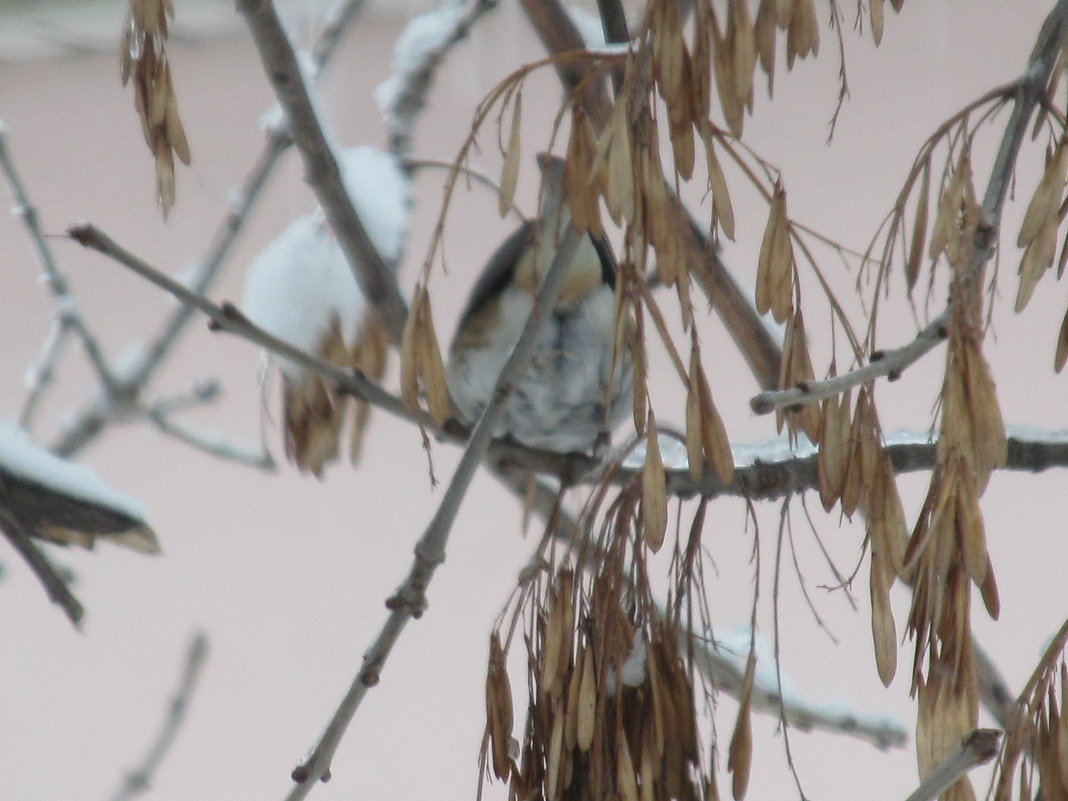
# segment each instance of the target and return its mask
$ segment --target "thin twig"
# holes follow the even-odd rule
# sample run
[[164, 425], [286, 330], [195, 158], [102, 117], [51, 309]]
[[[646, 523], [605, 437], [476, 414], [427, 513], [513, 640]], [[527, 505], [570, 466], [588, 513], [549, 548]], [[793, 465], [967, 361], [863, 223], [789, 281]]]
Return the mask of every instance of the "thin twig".
[[396, 282], [395, 271], [376, 250], [346, 190], [337, 161], [324, 134], [300, 70], [295, 53], [271, 0], [238, 0], [237, 7], [245, 18], [258, 49], [264, 69], [289, 120], [291, 134], [304, 163], [306, 181], [311, 186], [364, 295], [383, 321], [395, 343], [399, 343], [407, 315], [407, 307]]
[[170, 703], [160, 732], [139, 767], [125, 776], [122, 785], [111, 797], [111, 801], [128, 801], [150, 789], [153, 776], [172, 745], [184, 721], [200, 675], [208, 654], [208, 639], [206, 633], [198, 631], [192, 637], [187, 647], [182, 674], [177, 690]]
[[379, 681], [381, 671], [395, 643], [405, 626], [412, 618], [421, 616], [427, 605], [425, 593], [436, 569], [445, 559], [445, 549], [454, 519], [473, 477], [486, 453], [509, 396], [527, 371], [534, 354], [538, 332], [552, 311], [580, 237], [569, 227], [560, 243], [533, 303], [533, 308], [521, 334], [497, 380], [492, 399], [473, 428], [467, 446], [435, 514], [415, 548], [415, 557], [408, 575], [387, 603], [390, 613], [381, 631], [364, 655], [363, 662], [349, 690], [312, 752], [292, 771], [295, 784], [286, 801], [297, 801], [306, 797], [315, 783], [328, 777], [332, 758], [345, 732], [368, 689]]
[[31, 431], [36, 413], [44, 396], [54, 379], [58, 363], [73, 333], [71, 326], [64, 316], [57, 315], [52, 325], [35, 363], [28, 371], [28, 393], [19, 416], [18, 423], [20, 428]]
[[71, 328], [79, 337], [105, 391], [112, 396], [119, 395], [119, 387], [98, 341], [88, 328], [80, 312], [76, 300], [70, 292], [67, 282], [56, 262], [39, 225], [36, 209], [33, 205], [16, 169], [7, 145], [6, 127], [0, 121], [0, 166], [5, 174], [15, 199], [17, 212], [25, 225], [47, 280], [47, 285], [56, 302], [59, 324]]
[[262, 448], [256, 449], [239, 446], [221, 436], [193, 430], [187, 426], [176, 421], [164, 413], [153, 412], [147, 417], [159, 431], [211, 456], [221, 459], [268, 472], [276, 469], [276, 465], [270, 454]]
[[423, 425], [432, 424], [428, 416], [411, 413], [399, 399], [383, 390], [360, 372], [351, 370], [323, 360], [282, 340], [252, 323], [235, 307], [228, 304], [219, 306], [148, 264], [123, 248], [103, 232], [89, 224], [80, 224], [68, 229], [68, 234], [77, 242], [117, 261], [166, 291], [186, 305], [201, 312], [210, 318], [215, 329], [238, 335], [330, 380], [346, 392], [407, 420]]
[[875, 352], [869, 365], [820, 381], [808, 381], [793, 388], [783, 390], [762, 392], [750, 399], [750, 408], [758, 415], [768, 414], [779, 409], [797, 407], [839, 395], [851, 389], [881, 377], [887, 377], [892, 381], [900, 377], [903, 371], [944, 341], [948, 335], [947, 328], [948, 313], [944, 312], [919, 332], [911, 343], [893, 350]]
[[989, 761], [997, 754], [999, 739], [1003, 732], [993, 729], [976, 729], [965, 738], [958, 749], [931, 773], [905, 801], [930, 801], [936, 798], [973, 768]]
[[75, 627], [80, 628], [80, 622], [84, 615], [84, 608], [70, 590], [67, 583], [33, 541], [18, 519], [5, 508], [0, 507], [0, 530], [26, 562], [45, 589], [50, 600], [60, 606]]

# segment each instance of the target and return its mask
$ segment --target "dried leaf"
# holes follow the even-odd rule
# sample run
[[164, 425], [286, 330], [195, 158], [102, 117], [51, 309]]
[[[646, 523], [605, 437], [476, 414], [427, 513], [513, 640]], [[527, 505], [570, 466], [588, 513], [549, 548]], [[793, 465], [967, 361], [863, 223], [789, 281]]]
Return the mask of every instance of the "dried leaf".
[[738, 714], [728, 751], [728, 770], [732, 775], [732, 794], [735, 801], [741, 801], [747, 790], [750, 774], [752, 754], [751, 700], [756, 661], [754, 652], [750, 652], [747, 661]]
[[650, 408], [648, 415], [646, 433], [646, 457], [642, 471], [642, 532], [645, 543], [655, 553], [662, 545], [666, 531], [667, 519], [667, 507], [666, 478], [658, 441], [658, 435], [654, 414]]
[[1054, 368], [1057, 373], [1061, 372], [1068, 361], [1068, 310], [1066, 310], [1059, 332], [1055, 351]]
[[785, 320], [792, 305], [792, 280], [793, 258], [785, 205], [785, 191], [781, 184], [777, 183], [770, 203], [768, 220], [765, 229], [758, 258], [756, 285], [756, 309], [762, 314], [772, 311], [774, 319], [780, 323]]
[[587, 647], [583, 652], [581, 667], [582, 676], [579, 688], [579, 696], [576, 723], [576, 745], [584, 753], [590, 750], [593, 740], [596, 721], [596, 675], [591, 648]]
[[626, 737], [620, 733], [617, 737], [617, 746], [616, 773], [617, 789], [620, 795], [621, 801], [640, 801], [634, 767], [628, 746]]
[[889, 585], [886, 578], [887, 566], [882, 562], [885, 558], [881, 550], [876, 548], [873, 541], [871, 560], [870, 584], [872, 611], [872, 630], [877, 669], [884, 686], [890, 686], [896, 672], [897, 654], [897, 644], [896, 629], [889, 597]]
[[703, 136], [705, 148], [709, 184], [712, 194], [714, 215], [726, 237], [733, 241], [735, 234], [735, 217], [727, 183], [713, 144], [713, 138], [710, 132], [706, 132]]
[[1051, 217], [1055, 218], [1064, 193], [1066, 178], [1068, 174], [1068, 148], [1063, 137], [1048, 159], [1044, 173], [1038, 184], [1026, 210], [1017, 243], [1020, 248], [1030, 244]]
[[910, 294], [918, 278], [923, 256], [928, 224], [930, 185], [930, 161], [924, 164], [922, 172], [920, 188], [916, 206], [914, 222], [909, 252], [906, 267], [906, 283]]
[[500, 182], [498, 201], [498, 209], [501, 216], [506, 216], [513, 203], [517, 184], [521, 152], [520, 132], [522, 92], [516, 92], [513, 104], [510, 133], [507, 148], [505, 152]]
[[884, 20], [884, 0], [869, 0], [869, 10], [871, 23], [871, 27], [874, 41], [877, 46], [881, 43], [883, 34]]

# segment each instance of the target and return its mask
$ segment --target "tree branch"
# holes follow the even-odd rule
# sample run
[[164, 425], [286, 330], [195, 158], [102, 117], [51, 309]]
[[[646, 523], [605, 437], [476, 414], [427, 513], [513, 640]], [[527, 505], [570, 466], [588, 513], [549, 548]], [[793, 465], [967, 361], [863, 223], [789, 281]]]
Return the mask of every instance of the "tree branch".
[[75, 298], [71, 295], [67, 282], [53, 256], [38, 223], [37, 213], [16, 170], [7, 145], [6, 127], [0, 121], [0, 165], [6, 176], [16, 203], [16, 210], [26, 227], [46, 278], [46, 283], [57, 304], [57, 316], [60, 326], [71, 329], [78, 335], [102, 385], [109, 396], [118, 396], [120, 392], [118, 384], [95, 336], [91, 333], [82, 317]]
[[84, 615], [84, 608], [71, 591], [63, 577], [59, 574], [42, 551], [38, 548], [17, 518], [5, 508], [0, 507], [0, 530], [26, 562], [45, 589], [50, 600], [60, 606], [75, 627], [80, 629], [80, 622]]
[[111, 798], [112, 801], [128, 801], [150, 789], [153, 776], [172, 745], [184, 721], [200, 675], [208, 654], [208, 637], [203, 631], [194, 634], [187, 647], [182, 675], [178, 688], [168, 707], [168, 711], [159, 734], [139, 767], [124, 778], [122, 785]]
[[987, 762], [997, 754], [999, 739], [1003, 732], [993, 729], [976, 729], [963, 740], [959, 748], [930, 774], [905, 801], [932, 801], [976, 766]]
[[286, 801], [304, 799], [317, 780], [325, 780], [329, 775], [331, 759], [368, 689], [378, 683], [383, 666], [405, 625], [413, 618], [421, 616], [427, 605], [425, 593], [436, 569], [445, 559], [445, 549], [454, 519], [473, 477], [486, 453], [507, 401], [517, 384], [527, 372], [535, 351], [537, 334], [552, 311], [580, 239], [572, 227], [568, 227], [538, 291], [529, 317], [520, 336], [498, 378], [492, 398], [472, 430], [464, 453], [442, 498], [441, 504], [415, 547], [415, 558], [408, 575], [387, 603], [390, 613], [382, 629], [364, 656], [362, 665], [349, 690], [311, 754], [293, 770], [295, 784]]
[[305, 165], [305, 179], [312, 188], [368, 302], [375, 307], [395, 343], [399, 343], [407, 315], [407, 306], [400, 293], [392, 268], [376, 250], [346, 190], [337, 161], [327, 141], [311, 101], [294, 52], [271, 0], [238, 0], [237, 7], [245, 18], [257, 46], [265, 71], [288, 118], [292, 136]]
[[286, 342], [252, 323], [231, 303], [219, 306], [148, 264], [120, 246], [106, 234], [90, 224], [79, 224], [68, 229], [68, 235], [80, 244], [111, 258], [160, 287], [189, 307], [198, 310], [210, 318], [213, 329], [235, 334], [330, 380], [346, 392], [407, 420], [423, 425], [432, 424], [428, 416], [411, 413], [399, 399], [383, 390], [359, 371], [354, 371], [323, 360]]

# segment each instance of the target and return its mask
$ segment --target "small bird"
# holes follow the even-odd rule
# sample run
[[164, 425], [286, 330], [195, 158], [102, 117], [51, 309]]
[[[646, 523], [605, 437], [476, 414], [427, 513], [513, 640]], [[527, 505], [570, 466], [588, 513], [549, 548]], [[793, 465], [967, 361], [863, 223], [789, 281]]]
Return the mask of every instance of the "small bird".
[[[603, 235], [595, 239], [586, 234], [581, 239], [552, 312], [539, 333], [531, 367], [507, 401], [496, 435], [509, 436], [528, 446], [560, 452], [590, 452], [608, 441], [610, 433], [630, 410], [633, 402], [633, 365], [627, 345], [614, 352], [616, 262], [610, 245]], [[447, 374], [450, 390], [460, 411], [471, 422], [476, 421], [490, 400], [500, 373], [526, 323], [542, 279], [571, 220], [564, 182], [564, 161], [558, 157], [539, 156], [543, 176], [541, 209], [538, 220], [526, 222], [495, 251], [475, 284], [452, 344]]]

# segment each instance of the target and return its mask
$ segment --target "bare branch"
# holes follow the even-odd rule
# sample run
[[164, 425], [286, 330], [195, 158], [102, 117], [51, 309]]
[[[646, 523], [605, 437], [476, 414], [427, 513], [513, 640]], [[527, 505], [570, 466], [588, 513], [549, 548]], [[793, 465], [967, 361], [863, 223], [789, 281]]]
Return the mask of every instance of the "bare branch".
[[111, 797], [112, 801], [128, 801], [148, 790], [151, 786], [152, 778], [172, 745], [184, 721], [200, 675], [208, 654], [208, 638], [204, 632], [198, 631], [192, 637], [187, 647], [182, 675], [178, 688], [170, 703], [161, 730], [140, 766], [124, 778], [122, 786]]
[[38, 223], [37, 213], [16, 170], [7, 145], [7, 135], [5, 127], [0, 122], [0, 166], [5, 174], [17, 204], [16, 208], [27, 229], [47, 280], [47, 285], [56, 302], [59, 325], [72, 329], [79, 337], [105, 391], [112, 396], [119, 395], [119, 388], [111, 369], [96, 338], [89, 330], [82, 317], [76, 301], [69, 291], [68, 285], [53, 256]]
[[900, 377], [904, 370], [945, 340], [947, 335], [947, 313], [943, 312], [932, 322], [919, 332], [911, 343], [891, 351], [877, 351], [869, 364], [841, 375], [818, 381], [811, 381], [790, 389], [762, 392], [750, 399], [750, 405], [755, 414], [765, 415], [780, 409], [800, 406], [838, 395], [848, 390], [881, 377], [887, 377], [892, 381]]
[[999, 739], [1003, 732], [993, 729], [976, 729], [964, 739], [959, 748], [930, 774], [905, 801], [930, 801], [936, 798], [958, 780], [965, 776], [973, 768], [989, 761], [997, 754]]
[[436, 569], [445, 559], [445, 548], [455, 516], [477, 469], [486, 453], [509, 396], [528, 369], [534, 354], [538, 332], [551, 313], [579, 241], [579, 235], [570, 226], [559, 245], [534, 301], [530, 315], [497, 381], [492, 399], [472, 430], [464, 453], [442, 498], [441, 504], [415, 548], [415, 558], [408, 575], [386, 605], [391, 612], [379, 634], [365, 653], [362, 665], [349, 690], [312, 752], [292, 771], [295, 784], [286, 801], [297, 801], [306, 797], [315, 783], [328, 777], [332, 758], [345, 732], [368, 689], [379, 681], [381, 671], [398, 637], [409, 620], [421, 616], [427, 605], [425, 593]]
[[262, 448], [256, 449], [243, 447], [229, 441], [220, 435], [196, 431], [174, 420], [163, 412], [150, 412], [148, 418], [159, 431], [212, 456], [268, 472], [275, 470], [276, 465], [270, 454]]
[[7, 509], [0, 507], [0, 530], [26, 562], [46, 590], [50, 600], [60, 606], [74, 625], [80, 628], [80, 622], [84, 615], [84, 608], [70, 590], [67, 583], [33, 541], [15, 515], [11, 514]]
[[82, 224], [68, 229], [68, 234], [80, 244], [112, 258], [168, 292], [188, 306], [200, 311], [211, 319], [213, 329], [238, 335], [334, 382], [344, 391], [407, 420], [424, 425], [433, 425], [428, 416], [412, 414], [399, 399], [387, 393], [361, 373], [325, 361], [278, 338], [249, 321], [237, 308], [229, 304], [218, 306], [140, 259], [120, 246], [100, 230], [89, 224]]
[[57, 365], [71, 337], [72, 329], [62, 316], [56, 316], [35, 363], [27, 372], [27, 381], [29, 391], [19, 416], [18, 426], [28, 431], [32, 430], [33, 421], [40, 403], [55, 377]]
[[311, 186], [368, 302], [375, 307], [395, 343], [399, 343], [407, 314], [407, 306], [400, 293], [392, 268], [376, 250], [345, 188], [337, 161], [322, 130], [300, 71], [294, 51], [271, 0], [238, 0], [238, 9], [244, 16], [257, 45], [264, 68], [289, 121], [291, 134], [304, 162], [306, 182]]

